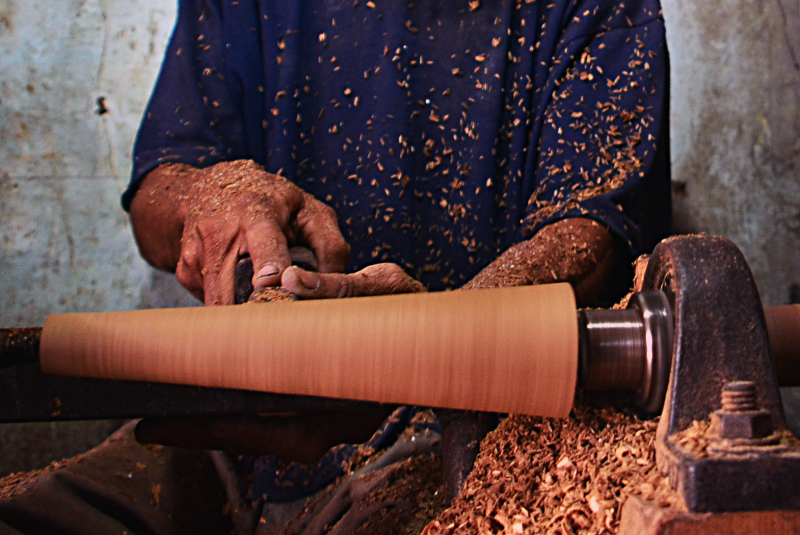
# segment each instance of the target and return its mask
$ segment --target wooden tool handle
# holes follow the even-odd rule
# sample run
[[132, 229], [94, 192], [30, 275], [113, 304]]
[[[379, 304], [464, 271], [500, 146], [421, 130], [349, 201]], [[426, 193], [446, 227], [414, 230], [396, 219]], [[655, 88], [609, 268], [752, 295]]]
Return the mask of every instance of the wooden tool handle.
[[772, 306], [764, 307], [764, 311], [772, 355], [775, 363], [780, 386], [800, 386], [800, 305], [784, 305], [782, 306]]
[[572, 291], [568, 283], [542, 286], [279, 303], [86, 314], [50, 315], [45, 324], [39, 353], [43, 372], [52, 374], [186, 384], [391, 403], [565, 417], [572, 406], [577, 374], [577, 314]]

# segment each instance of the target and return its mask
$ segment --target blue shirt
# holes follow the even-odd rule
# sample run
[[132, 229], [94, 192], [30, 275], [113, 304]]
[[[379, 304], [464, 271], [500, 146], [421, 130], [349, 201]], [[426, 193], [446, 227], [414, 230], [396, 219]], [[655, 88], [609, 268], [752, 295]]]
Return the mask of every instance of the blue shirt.
[[657, 0], [476, 0], [472, 2], [449, 0], [291, 0], [180, 0], [177, 24], [135, 146], [133, 179], [122, 201], [127, 209], [141, 179], [156, 166], [173, 161], [204, 167], [226, 160], [251, 159], [284, 176], [335, 209], [342, 232], [353, 249], [349, 271], [382, 261], [396, 262], [432, 290], [460, 286], [510, 246], [531, 236], [546, 224], [567, 217], [586, 217], [603, 223], [636, 256], [668, 233], [671, 225], [668, 142], [668, 62], [662, 14]]

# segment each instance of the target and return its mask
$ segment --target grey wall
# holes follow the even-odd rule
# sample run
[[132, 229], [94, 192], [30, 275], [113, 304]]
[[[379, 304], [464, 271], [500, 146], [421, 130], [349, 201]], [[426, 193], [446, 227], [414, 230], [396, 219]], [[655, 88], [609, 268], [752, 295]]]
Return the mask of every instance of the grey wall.
[[[106, 310], [193, 304], [170, 277], [153, 271], [139, 259], [126, 217], [117, 203], [129, 175], [131, 146], [174, 19], [176, 0], [0, 0], [0, 274], [0, 325], [40, 325], [50, 312]], [[766, 304], [788, 303], [792, 287], [800, 281], [800, 0], [663, 0], [672, 60], [672, 145], [677, 229], [684, 232], [706, 232], [730, 237], [742, 248], [754, 271]], [[114, 423], [102, 422], [90, 424], [0, 426], [0, 473], [46, 464], [51, 458], [72, 453], [100, 440]], [[108, 113], [97, 115], [99, 97], [104, 97]]]
[[766, 304], [781, 304], [800, 299], [800, 203], [800, 0], [663, 0], [672, 65], [671, 134], [673, 179], [675, 183], [676, 230], [683, 232], [706, 232], [730, 238], [742, 249], [757, 279], [762, 298]]
[[[131, 148], [137, 125], [158, 71], [164, 48], [173, 24], [176, 5], [175, 0], [0, 0], [0, 274], [0, 326], [39, 326], [50, 312], [134, 309], [143, 306], [164, 306], [194, 303], [169, 276], [151, 271], [139, 257], [126, 216], [119, 206], [119, 197], [129, 178]], [[96, 422], [83, 424], [25, 424], [0, 426], [0, 476], [9, 471], [44, 465], [54, 458], [75, 453], [100, 441], [117, 422]], [[104, 97], [108, 113], [97, 115], [99, 97]]]

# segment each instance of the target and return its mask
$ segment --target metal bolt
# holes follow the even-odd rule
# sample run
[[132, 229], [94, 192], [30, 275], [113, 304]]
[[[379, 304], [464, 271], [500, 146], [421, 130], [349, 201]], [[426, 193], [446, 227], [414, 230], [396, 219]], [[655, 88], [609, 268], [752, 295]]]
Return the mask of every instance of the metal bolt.
[[758, 409], [755, 385], [754, 381], [733, 381], [725, 384], [722, 391], [722, 410], [729, 412], [740, 412], [753, 411]]
[[711, 421], [713, 429], [720, 438], [727, 439], [759, 439], [770, 436], [773, 431], [770, 411], [758, 408], [755, 383], [751, 381], [733, 381], [725, 384], [722, 393], [722, 409], [711, 413]]

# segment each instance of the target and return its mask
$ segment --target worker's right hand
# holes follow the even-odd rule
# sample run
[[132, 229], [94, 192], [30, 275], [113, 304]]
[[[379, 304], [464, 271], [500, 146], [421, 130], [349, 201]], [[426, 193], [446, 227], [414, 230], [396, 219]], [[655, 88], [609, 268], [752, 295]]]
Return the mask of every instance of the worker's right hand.
[[151, 172], [143, 181], [130, 207], [134, 231], [143, 257], [156, 267], [175, 271], [179, 282], [208, 306], [234, 303], [235, 271], [241, 257], [251, 256], [254, 266], [253, 287], [280, 285], [282, 272], [291, 265], [289, 245], [305, 245], [313, 251], [322, 273], [343, 272], [349, 259], [350, 250], [341, 234], [334, 211], [282, 177], [264, 172], [262, 167], [250, 161], [222, 162], [203, 170], [179, 164], [164, 165]]

